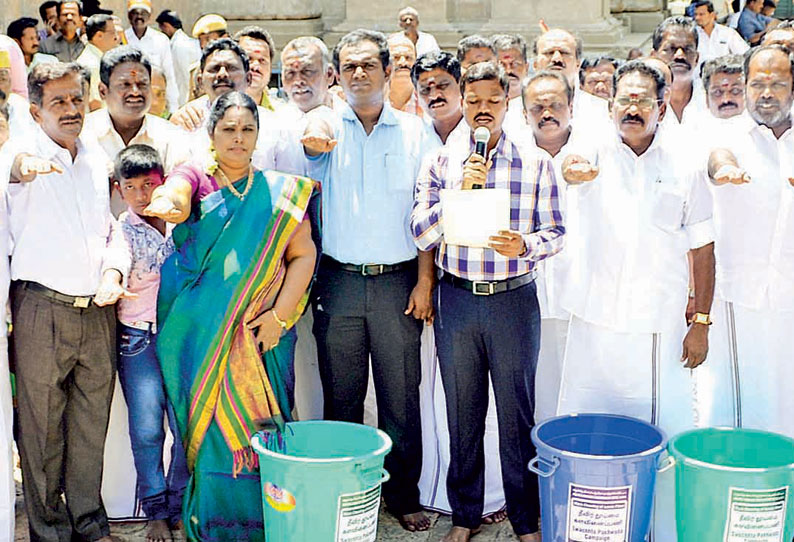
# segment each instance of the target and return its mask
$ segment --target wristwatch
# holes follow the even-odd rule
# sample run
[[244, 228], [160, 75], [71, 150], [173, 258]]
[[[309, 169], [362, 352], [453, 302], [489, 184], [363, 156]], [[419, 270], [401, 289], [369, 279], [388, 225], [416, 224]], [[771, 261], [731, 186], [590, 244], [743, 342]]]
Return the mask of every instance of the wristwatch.
[[706, 325], [711, 325], [712, 323], [711, 319], [709, 314], [697, 312], [695, 313], [690, 321], [690, 323]]

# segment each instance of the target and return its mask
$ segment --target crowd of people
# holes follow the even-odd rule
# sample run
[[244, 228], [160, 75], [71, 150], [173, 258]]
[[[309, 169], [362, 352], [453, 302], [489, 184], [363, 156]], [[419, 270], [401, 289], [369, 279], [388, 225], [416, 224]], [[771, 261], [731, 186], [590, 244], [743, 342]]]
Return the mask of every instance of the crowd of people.
[[[692, 428], [713, 425], [758, 428], [794, 437], [792, 370], [794, 298], [794, 154], [791, 114], [794, 91], [794, 25], [764, 16], [764, 0], [752, 0], [722, 25], [712, 1], [694, 0], [687, 16], [668, 17], [653, 31], [649, 52], [632, 51], [628, 60], [584, 53], [581, 39], [564, 28], [545, 28], [530, 44], [519, 34], [465, 36], [454, 53], [441, 51], [433, 36], [419, 30], [419, 12], [408, 6], [397, 15], [401, 30], [389, 36], [363, 28], [349, 33], [331, 50], [316, 36], [297, 37], [280, 48], [280, 89], [270, 84], [278, 48], [265, 28], [250, 25], [231, 36], [221, 14], [203, 15], [187, 35], [177, 12], [164, 10], [152, 21], [152, 0], [127, 0], [129, 26], [96, 5], [90, 15], [77, 0], [44, 1], [38, 15], [14, 20], [0, 39], [0, 251], [0, 307], [9, 304], [8, 333], [0, 335], [0, 540], [14, 539], [14, 441], [18, 448], [31, 541], [112, 540], [108, 521], [146, 519], [148, 542], [169, 541], [178, 530], [194, 541], [265, 540], [257, 458], [249, 443], [255, 431], [282, 432], [289, 421], [314, 418], [378, 425], [393, 441], [382, 492], [386, 507], [408, 532], [429, 529], [428, 509], [453, 515], [444, 542], [467, 542], [484, 524], [509, 520], [520, 542], [540, 542], [538, 480], [530, 471], [532, 426], [557, 415], [594, 412], [632, 416], [656, 424], [670, 436]], [[660, 474], [654, 518], [656, 540], [675, 541], [672, 473]], [[472, 240], [459, 232], [495, 217], [503, 226]], [[451, 203], [456, 193], [475, 202], [476, 217]], [[504, 206], [484, 202], [504, 193]]]

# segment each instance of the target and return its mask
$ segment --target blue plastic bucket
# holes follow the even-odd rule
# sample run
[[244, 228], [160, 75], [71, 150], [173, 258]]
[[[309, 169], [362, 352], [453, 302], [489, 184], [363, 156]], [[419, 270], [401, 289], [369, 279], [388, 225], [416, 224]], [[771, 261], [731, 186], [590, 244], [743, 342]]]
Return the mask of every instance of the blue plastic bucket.
[[289, 422], [280, 441], [276, 433], [257, 433], [250, 441], [259, 458], [266, 540], [270, 542], [376, 542], [381, 484], [390, 478], [383, 468], [384, 458], [391, 449], [392, 441], [384, 432], [369, 426], [341, 422], [321, 421]]
[[539, 454], [529, 463], [529, 469], [539, 476], [542, 530], [544, 542], [643, 542], [648, 541], [655, 483], [660, 454], [665, 450], [665, 435], [660, 429], [641, 420], [622, 416], [599, 414], [581, 414], [554, 418], [537, 425], [532, 432], [532, 439]]

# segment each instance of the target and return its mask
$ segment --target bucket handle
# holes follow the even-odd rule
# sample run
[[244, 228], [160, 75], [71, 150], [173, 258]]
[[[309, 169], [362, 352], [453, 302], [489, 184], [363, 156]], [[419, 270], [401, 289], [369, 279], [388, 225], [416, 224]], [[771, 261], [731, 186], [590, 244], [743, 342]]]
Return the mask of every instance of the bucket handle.
[[[560, 465], [560, 460], [556, 457], [552, 457], [552, 461], [551, 463], [539, 456], [537, 456], [531, 460], [528, 466], [528, 469], [539, 476], [545, 478], [551, 477]], [[542, 464], [544, 468], [540, 468]]]
[[366, 487], [372, 487], [383, 484], [389, 481], [391, 477], [385, 468], [365, 469], [359, 464], [354, 468], [362, 485]]
[[660, 459], [657, 469], [657, 473], [660, 474], [665, 472], [669, 470], [675, 466], [676, 462], [673, 456], [668, 455]]

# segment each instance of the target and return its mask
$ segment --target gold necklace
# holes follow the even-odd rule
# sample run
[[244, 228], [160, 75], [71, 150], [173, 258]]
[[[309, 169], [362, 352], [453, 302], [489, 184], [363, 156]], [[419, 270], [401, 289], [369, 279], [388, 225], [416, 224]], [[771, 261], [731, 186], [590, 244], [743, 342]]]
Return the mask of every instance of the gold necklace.
[[252, 186], [253, 182], [254, 174], [252, 166], [249, 165], [249, 171], [247, 180], [245, 188], [241, 194], [229, 180], [221, 168], [218, 168], [216, 172], [222, 176], [223, 181], [233, 195], [242, 201], [243, 201], [249, 192]]

